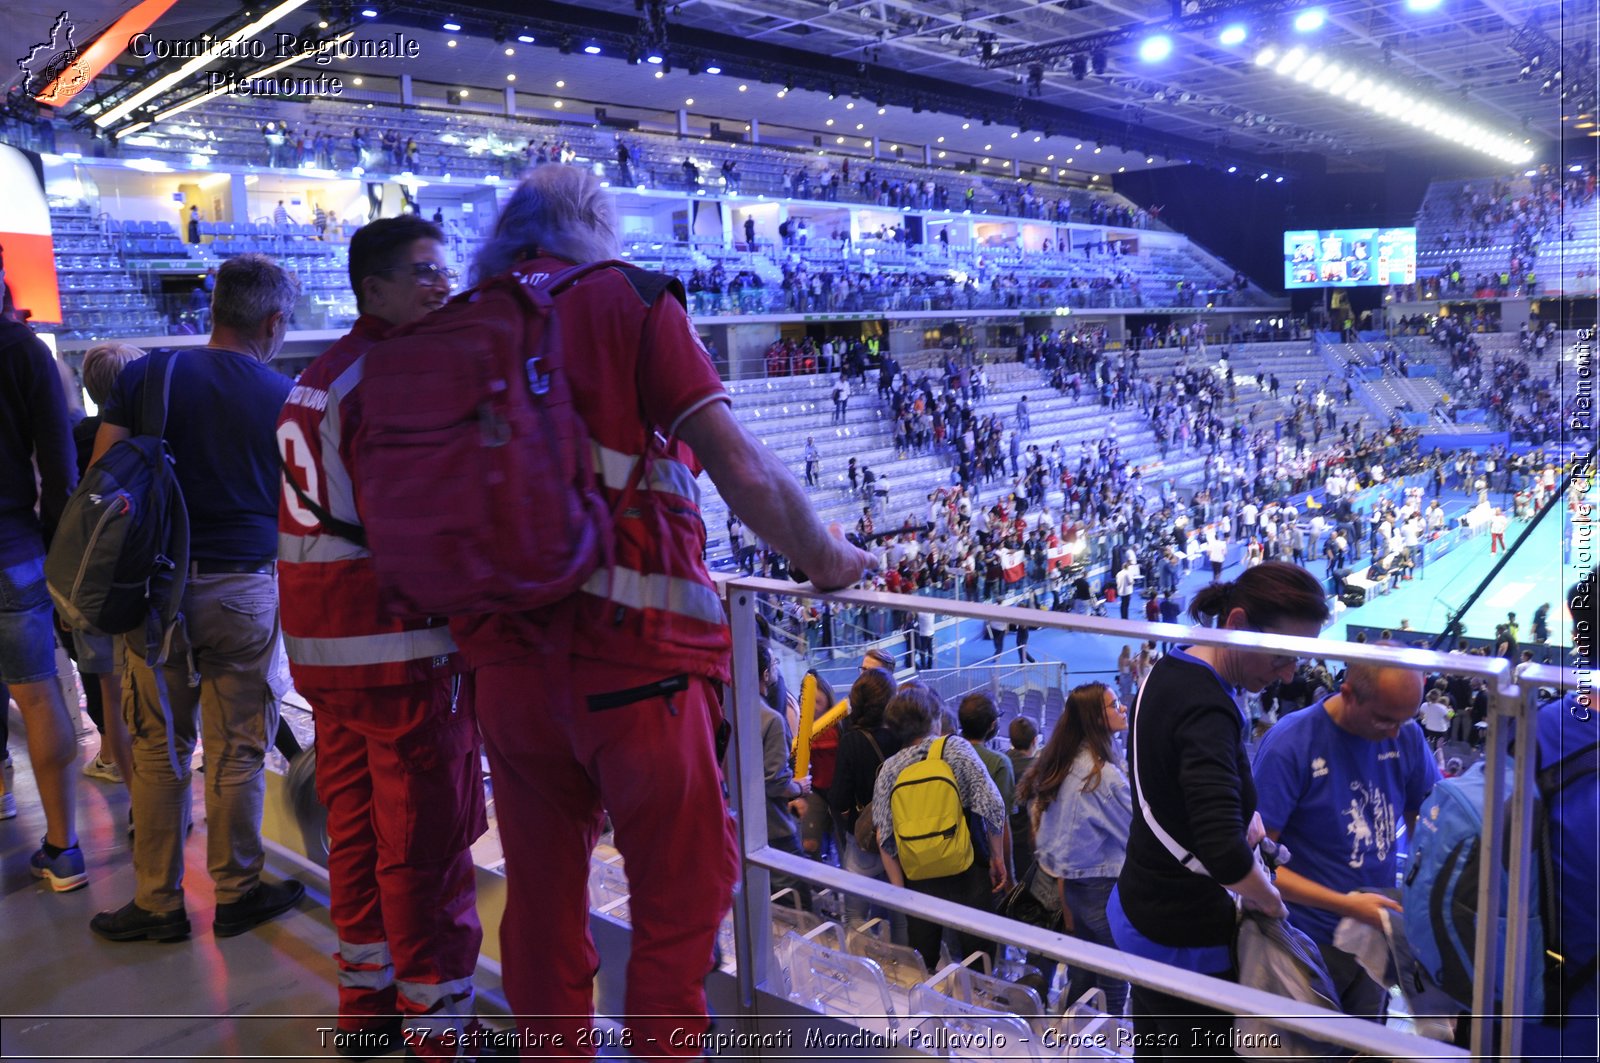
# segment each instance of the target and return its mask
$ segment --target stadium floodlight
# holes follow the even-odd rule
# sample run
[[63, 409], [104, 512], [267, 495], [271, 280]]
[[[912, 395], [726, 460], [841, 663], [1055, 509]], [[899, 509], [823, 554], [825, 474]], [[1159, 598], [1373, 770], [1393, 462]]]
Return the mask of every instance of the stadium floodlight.
[[517, 37], [518, 41], [525, 44], [531, 44], [535, 43], [535, 38], [530, 35], [524, 34]]
[[663, 61], [663, 57], [658, 54], [653, 54], [646, 56], [645, 61], [650, 64], [655, 65], [660, 65]]
[[704, 68], [704, 73], [711, 75], [719, 75], [723, 72], [721, 66], [711, 65]]
[[584, 46], [582, 50], [585, 53], [589, 55], [600, 55], [602, 50], [598, 45], [590, 43]]
[[1164, 34], [1158, 34], [1147, 38], [1139, 44], [1138, 53], [1141, 60], [1152, 63], [1160, 62], [1168, 58], [1173, 50], [1173, 43], [1171, 37]]
[[462, 28], [460, 24], [453, 22], [446, 22], [442, 25], [442, 29], [447, 32], [460, 32]]
[[1409, 11], [1416, 13], [1424, 13], [1434, 11], [1441, 6], [1443, 0], [1406, 0], [1406, 6]]
[[362, 17], [367, 18], [377, 18], [379, 13], [377, 10], [370, 8], [364, 8], [361, 12]]
[[1256, 55], [1255, 65], [1378, 114], [1510, 164], [1523, 165], [1537, 154], [1525, 142], [1472, 121], [1466, 113], [1452, 109], [1448, 101], [1429, 101], [1410, 89], [1366, 75], [1298, 47], [1281, 54], [1269, 45]]
[[1297, 15], [1293, 21], [1295, 30], [1302, 33], [1311, 33], [1323, 27], [1326, 21], [1326, 12], [1321, 8], [1310, 8]]
[[1230, 174], [1233, 174], [1237, 172], [1238, 168], [1236, 165], [1232, 165], [1227, 168], [1227, 172]]
[[1248, 36], [1248, 28], [1242, 23], [1234, 23], [1224, 28], [1219, 35], [1218, 40], [1224, 46], [1236, 46], [1244, 42]]
[[211, 46], [201, 50], [201, 54], [191, 59], [182, 66], [154, 82], [94, 119], [96, 125], [103, 129], [114, 124], [147, 102], [210, 64], [220, 56], [231, 54], [231, 50], [241, 42], [254, 37], [305, 5], [310, 0], [284, 0], [256, 20], [235, 31], [225, 38], [208, 42]]
[[1311, 55], [1293, 73], [1294, 80], [1301, 82], [1309, 81], [1325, 67], [1326, 61], [1320, 55]]

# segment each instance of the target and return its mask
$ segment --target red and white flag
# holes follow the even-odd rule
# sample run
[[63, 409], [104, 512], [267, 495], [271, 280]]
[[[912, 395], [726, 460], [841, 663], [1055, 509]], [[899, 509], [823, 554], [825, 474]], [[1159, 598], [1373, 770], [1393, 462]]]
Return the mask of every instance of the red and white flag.
[[1000, 549], [998, 554], [1003, 571], [1004, 580], [1008, 583], [1016, 583], [1023, 579], [1025, 572], [1025, 556], [1022, 550], [1006, 549]]

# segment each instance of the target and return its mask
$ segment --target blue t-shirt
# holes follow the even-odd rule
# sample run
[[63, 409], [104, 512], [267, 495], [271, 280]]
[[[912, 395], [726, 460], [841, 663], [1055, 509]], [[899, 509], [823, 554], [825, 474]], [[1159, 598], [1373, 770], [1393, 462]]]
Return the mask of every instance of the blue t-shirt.
[[[1600, 879], [1600, 852], [1595, 844], [1597, 811], [1600, 807], [1600, 778], [1583, 772], [1578, 754], [1600, 740], [1600, 707], [1594, 706], [1594, 692], [1572, 692], [1539, 708], [1537, 727], [1540, 770], [1549, 769], [1573, 757], [1579, 764], [1568, 766], [1567, 783], [1552, 809], [1552, 857], [1560, 877], [1554, 888], [1561, 914], [1561, 950], [1574, 967], [1580, 969], [1600, 950], [1600, 907], [1596, 903], [1596, 884]], [[1591, 967], [1587, 978], [1572, 993], [1564, 1024], [1549, 1027], [1534, 1019], [1524, 1024], [1524, 1058], [1595, 1058], [1600, 1039], [1600, 983]], [[1529, 978], [1538, 978], [1541, 972], [1535, 969]]]
[[[249, 563], [276, 559], [280, 469], [276, 437], [276, 421], [293, 383], [290, 378], [247, 355], [210, 347], [184, 349], [174, 365], [165, 434], [191, 522], [191, 556], [193, 560]], [[149, 362], [147, 357], [129, 364], [120, 375], [102, 414], [105, 422], [142, 435], [142, 390]]]
[[[1373, 742], [1341, 729], [1320, 701], [1283, 719], [1262, 738], [1253, 766], [1260, 815], [1268, 831], [1281, 831], [1280, 841], [1291, 850], [1290, 868], [1315, 882], [1343, 894], [1365, 887], [1393, 888], [1396, 884], [1398, 844], [1405, 816], [1415, 814], [1441, 775], [1416, 721], [1406, 721], [1395, 738]], [[1327, 910], [1289, 903], [1293, 923], [1319, 943], [1330, 945], [1340, 916]]]

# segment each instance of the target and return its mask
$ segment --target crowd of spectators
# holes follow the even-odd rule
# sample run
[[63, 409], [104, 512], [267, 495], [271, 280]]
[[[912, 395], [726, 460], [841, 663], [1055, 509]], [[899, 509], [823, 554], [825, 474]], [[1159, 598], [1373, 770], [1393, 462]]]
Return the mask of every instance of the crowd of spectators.
[[1524, 324], [1519, 331], [1519, 344], [1516, 353], [1491, 352], [1487, 358], [1465, 321], [1455, 317], [1441, 317], [1432, 322], [1432, 343], [1449, 353], [1458, 400], [1487, 409], [1492, 426], [1512, 433], [1513, 438], [1539, 445], [1562, 436], [1569, 412], [1556, 388], [1550, 367], [1546, 363], [1546, 353], [1552, 343], [1560, 343], [1555, 322]]
[[[1026, 396], [1007, 415], [977, 410], [988, 384], [985, 368], [950, 357], [937, 369], [907, 374], [888, 357], [874, 368], [864, 345], [842, 343], [838, 355], [804, 343], [774, 345], [773, 356], [842, 369], [839, 385], [849, 394], [877, 391], [897, 457], [932, 454], [949, 462], [951, 479], [902, 511], [883, 475], [852, 458], [843, 489], [863, 501], [852, 535], [884, 560], [878, 584], [886, 589], [983, 600], [1008, 600], [1020, 591], [1041, 608], [1080, 609], [1114, 592], [1116, 571], [1130, 558], [1151, 600], [1210, 555], [1213, 543], [1243, 548], [1236, 556], [1246, 562], [1316, 558], [1354, 491], [1436, 466], [1444, 459], [1419, 454], [1416, 433], [1393, 428], [1367, 436], [1339, 418], [1338, 399], [1348, 402], [1349, 383], [1297, 381], [1287, 390], [1270, 374], [1258, 383], [1287, 405], [1257, 420], [1228, 411], [1238, 385], [1230, 368], [1185, 361], [1173, 374], [1140, 374], [1137, 351], [1107, 350], [1102, 329], [1029, 337], [1018, 356], [1066, 391], [1094, 389], [1111, 409], [1137, 406], [1149, 419], [1161, 457], [1143, 467], [1128, 460], [1113, 428], [1098, 440], [1033, 440]], [[1197, 482], [1184, 490], [1159, 470], [1174, 453], [1204, 456]], [[1320, 490], [1327, 501], [1297, 509], [1272, 501]], [[1105, 571], [1101, 586], [1076, 585], [1087, 567]], [[760, 550], [741, 541], [742, 562], [754, 569]]]
[[330, 129], [304, 123], [297, 129], [287, 121], [269, 120], [259, 128], [265, 150], [264, 166], [290, 169], [311, 168], [330, 170], [359, 167], [364, 170], [387, 169], [396, 172], [417, 170], [421, 166], [420, 145], [415, 135], [391, 128], [381, 130], [357, 126], [352, 128], [347, 139]]

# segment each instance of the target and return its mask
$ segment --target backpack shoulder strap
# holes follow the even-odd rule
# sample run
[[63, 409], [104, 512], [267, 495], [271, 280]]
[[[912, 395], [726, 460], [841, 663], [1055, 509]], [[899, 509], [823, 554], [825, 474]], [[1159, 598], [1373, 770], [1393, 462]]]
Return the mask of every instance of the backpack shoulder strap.
[[683, 306], [688, 304], [682, 283], [675, 277], [642, 269], [628, 262], [613, 259], [577, 265], [558, 274], [543, 289], [553, 297], [590, 274], [613, 269], [619, 273], [646, 307], [651, 306], [665, 292], [670, 292]]
[[1553, 797], [1569, 786], [1583, 778], [1600, 772], [1600, 743], [1592, 743], [1569, 754], [1555, 764], [1541, 769], [1536, 776], [1537, 792], [1547, 805]]
[[286, 462], [280, 458], [280, 468], [283, 478], [301, 503], [327, 531], [363, 549], [368, 547], [367, 537], [364, 529], [361, 525], [342, 520], [314, 500], [299, 486]]
[[163, 437], [169, 409], [172, 376], [179, 354], [176, 349], [160, 348], [150, 353], [148, 366], [142, 388], [140, 424], [144, 434]]

